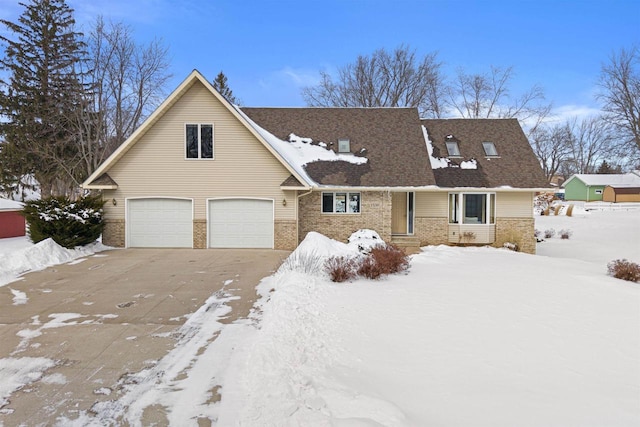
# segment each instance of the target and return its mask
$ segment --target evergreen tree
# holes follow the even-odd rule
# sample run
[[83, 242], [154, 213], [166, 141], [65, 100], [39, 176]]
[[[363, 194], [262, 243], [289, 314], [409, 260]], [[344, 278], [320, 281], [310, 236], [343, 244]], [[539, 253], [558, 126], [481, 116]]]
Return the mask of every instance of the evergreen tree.
[[603, 160], [601, 164], [599, 166], [596, 172], [596, 174], [616, 174], [621, 173], [621, 167], [619, 166], [613, 166], [609, 164], [606, 160]]
[[227, 78], [222, 71], [221, 71], [216, 77], [212, 84], [215, 89], [226, 99], [233, 104], [239, 104], [239, 101], [233, 94], [227, 83]]
[[14, 37], [0, 36], [5, 55], [0, 60], [0, 70], [5, 71], [0, 81], [0, 135], [4, 141], [0, 153], [0, 169], [11, 172], [12, 177], [0, 176], [9, 185], [19, 182], [25, 175], [33, 175], [38, 182], [43, 195], [63, 194], [78, 182], [74, 174], [74, 164], [77, 160], [77, 146], [76, 141], [78, 134], [76, 123], [77, 111], [81, 108], [83, 89], [77, 72], [81, 67], [84, 44], [81, 40], [81, 34], [74, 31], [75, 22], [72, 9], [62, 0], [31, 0], [19, 4], [25, 9], [16, 23], [0, 19], [2, 23]]

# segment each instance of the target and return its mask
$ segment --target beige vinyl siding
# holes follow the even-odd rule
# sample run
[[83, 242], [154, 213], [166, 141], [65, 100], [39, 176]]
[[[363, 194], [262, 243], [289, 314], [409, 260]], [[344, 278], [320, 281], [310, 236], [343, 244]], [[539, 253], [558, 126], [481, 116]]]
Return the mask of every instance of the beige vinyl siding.
[[[192, 198], [194, 202], [194, 219], [206, 219], [207, 199], [230, 197], [240, 197], [274, 199], [275, 219], [296, 219], [295, 205], [293, 192], [284, 192], [278, 187], [291, 174], [201, 83], [196, 82], [140, 139], [108, 172], [120, 187], [116, 190], [103, 192], [109, 202], [105, 206], [105, 217], [110, 218], [124, 218], [125, 198], [140, 197], [171, 197]], [[185, 123], [214, 124], [214, 160], [185, 159]], [[110, 202], [112, 198], [117, 199], [117, 207]], [[287, 198], [287, 205], [283, 206], [282, 199]]]
[[[449, 242], [457, 244], [492, 244], [495, 240], [495, 225], [490, 224], [476, 225], [460, 224], [462, 225], [454, 224], [450, 224], [448, 228]], [[461, 237], [464, 232], [474, 232], [475, 238], [469, 240]]]
[[448, 217], [448, 195], [444, 192], [415, 192], [415, 218], [435, 218]]
[[496, 213], [497, 217], [516, 218], [531, 218], [533, 215], [533, 199], [534, 193], [522, 192], [498, 192], [496, 195]]

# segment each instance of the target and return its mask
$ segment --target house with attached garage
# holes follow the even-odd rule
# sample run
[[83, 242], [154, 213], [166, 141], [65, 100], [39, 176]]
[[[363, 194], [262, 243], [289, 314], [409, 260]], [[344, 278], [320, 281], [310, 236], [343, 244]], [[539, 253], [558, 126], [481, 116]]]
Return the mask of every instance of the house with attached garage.
[[106, 201], [103, 243], [118, 247], [259, 248], [293, 249], [312, 230], [343, 241], [360, 228], [374, 229], [385, 240], [408, 248], [431, 244], [471, 244], [501, 246], [506, 242], [517, 243], [523, 252], [535, 253], [533, 198], [537, 191], [548, 190], [544, 175], [517, 120], [465, 119], [421, 120], [415, 108], [238, 108], [224, 99], [200, 73], [194, 70], [139, 128], [82, 184], [84, 189], [99, 190]]

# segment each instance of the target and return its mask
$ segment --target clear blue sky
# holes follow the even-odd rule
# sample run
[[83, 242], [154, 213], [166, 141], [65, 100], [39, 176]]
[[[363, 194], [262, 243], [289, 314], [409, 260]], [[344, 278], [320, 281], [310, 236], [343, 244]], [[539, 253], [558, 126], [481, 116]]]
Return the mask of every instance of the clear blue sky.
[[[317, 82], [319, 69], [331, 72], [355, 59], [358, 54], [369, 54], [381, 46], [390, 50], [404, 43], [422, 54], [437, 51], [447, 75], [453, 76], [457, 67], [463, 67], [469, 72], [486, 72], [491, 65], [514, 66], [517, 74], [512, 85], [513, 93], [538, 83], [559, 112], [571, 114], [597, 107], [593, 97], [600, 66], [614, 50], [640, 43], [640, 1], [632, 0], [444, 1], [308, 0], [68, 0], [80, 25], [86, 27], [101, 13], [105, 18], [128, 23], [139, 41], [161, 37], [170, 50], [172, 79], [170, 90], [174, 89], [195, 67], [211, 81], [221, 69], [227, 75], [231, 89], [245, 106], [304, 106], [300, 88]], [[0, 0], [0, 17], [16, 19], [21, 9], [17, 0]]]

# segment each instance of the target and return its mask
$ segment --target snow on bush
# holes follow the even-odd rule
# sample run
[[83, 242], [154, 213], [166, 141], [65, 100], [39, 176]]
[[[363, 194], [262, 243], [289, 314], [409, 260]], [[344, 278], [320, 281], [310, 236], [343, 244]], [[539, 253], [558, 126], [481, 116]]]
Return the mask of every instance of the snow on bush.
[[27, 202], [23, 210], [24, 215], [29, 225], [29, 237], [35, 243], [51, 238], [59, 245], [69, 249], [95, 242], [102, 232], [103, 228], [102, 210], [104, 203], [100, 196], [88, 196], [73, 202], [66, 197], [53, 197]]
[[544, 237], [547, 238], [552, 238], [556, 233], [554, 229], [552, 228], [550, 229], [546, 229], [544, 232]]
[[565, 240], [569, 239], [572, 235], [574, 233], [570, 230], [566, 229], [561, 229], [559, 232], [561, 239]]
[[636, 263], [629, 261], [625, 259], [619, 259], [610, 262], [607, 266], [609, 275], [619, 279], [635, 282], [640, 281], [640, 265]]
[[386, 244], [383, 240], [378, 233], [373, 230], [367, 229], [360, 229], [352, 234], [348, 239], [349, 245], [356, 248], [359, 252], [364, 254], [368, 254], [373, 248], [381, 246], [386, 246]]

